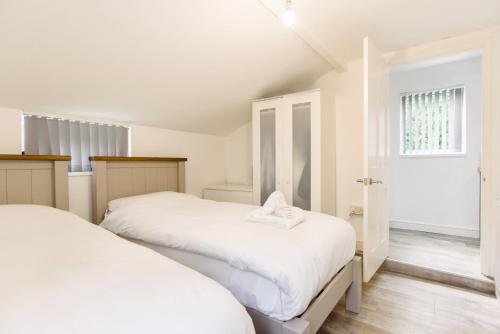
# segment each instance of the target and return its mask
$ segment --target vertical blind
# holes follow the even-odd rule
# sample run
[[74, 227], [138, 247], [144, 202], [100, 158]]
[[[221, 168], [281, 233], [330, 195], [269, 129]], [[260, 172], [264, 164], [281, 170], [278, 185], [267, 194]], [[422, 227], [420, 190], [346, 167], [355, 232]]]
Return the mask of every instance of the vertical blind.
[[453, 153], [465, 153], [464, 87], [457, 87], [444, 89], [414, 93], [402, 94], [401, 99], [402, 121], [402, 154], [411, 155], [446, 154]]
[[26, 154], [41, 155], [72, 155], [70, 171], [77, 172], [90, 171], [90, 167], [89, 156], [127, 156], [129, 144], [129, 129], [123, 126], [109, 125], [53, 118], [40, 116], [24, 115], [24, 150]]

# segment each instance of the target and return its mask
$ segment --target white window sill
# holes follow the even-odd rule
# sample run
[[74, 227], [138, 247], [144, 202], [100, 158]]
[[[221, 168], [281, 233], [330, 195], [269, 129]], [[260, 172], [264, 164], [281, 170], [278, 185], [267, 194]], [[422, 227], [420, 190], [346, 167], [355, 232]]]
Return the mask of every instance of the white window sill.
[[91, 176], [93, 174], [90, 170], [89, 172], [69, 172], [68, 175], [70, 177], [87, 176]]

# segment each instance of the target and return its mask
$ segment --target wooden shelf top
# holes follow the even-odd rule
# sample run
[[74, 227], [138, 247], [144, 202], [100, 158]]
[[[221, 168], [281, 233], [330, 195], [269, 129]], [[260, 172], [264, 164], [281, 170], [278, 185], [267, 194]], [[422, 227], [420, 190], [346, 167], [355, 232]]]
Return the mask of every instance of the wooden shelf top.
[[5, 154], [0, 154], [0, 160], [22, 160], [43, 161], [69, 161], [71, 160], [71, 156], [67, 156], [45, 155], [25, 155]]
[[91, 161], [172, 161], [185, 161], [189, 160], [187, 158], [169, 157], [128, 157], [106, 156], [92, 156], [88, 158]]

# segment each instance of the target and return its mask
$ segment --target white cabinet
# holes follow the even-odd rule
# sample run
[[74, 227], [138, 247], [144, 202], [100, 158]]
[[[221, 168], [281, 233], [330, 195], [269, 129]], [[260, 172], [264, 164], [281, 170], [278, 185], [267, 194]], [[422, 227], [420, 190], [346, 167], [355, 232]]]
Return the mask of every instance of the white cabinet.
[[223, 184], [219, 185], [210, 186], [204, 189], [203, 194], [203, 198], [216, 201], [229, 202], [249, 204], [253, 204], [253, 190], [251, 185], [233, 184]]
[[269, 99], [254, 101], [252, 108], [253, 142], [253, 196], [255, 204], [261, 205], [274, 190], [281, 190], [289, 203], [307, 210], [321, 211], [321, 135], [320, 90], [305, 92], [291, 94]]

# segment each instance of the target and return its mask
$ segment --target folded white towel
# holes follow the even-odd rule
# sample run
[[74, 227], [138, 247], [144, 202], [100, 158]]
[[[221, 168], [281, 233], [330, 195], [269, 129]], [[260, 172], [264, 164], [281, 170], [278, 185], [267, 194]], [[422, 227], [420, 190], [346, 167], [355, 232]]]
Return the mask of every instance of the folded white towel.
[[275, 211], [281, 209], [279, 208], [287, 207], [288, 205], [285, 198], [283, 193], [279, 191], [274, 191], [274, 192], [270, 194], [266, 201], [261, 208], [260, 208], [256, 210], [261, 210], [258, 212], [262, 214], [269, 215], [275, 213]]
[[274, 191], [268, 198], [262, 207], [252, 211], [247, 216], [247, 220], [264, 224], [283, 229], [290, 229], [305, 220], [305, 213], [302, 209], [288, 205], [283, 194], [278, 191]]

